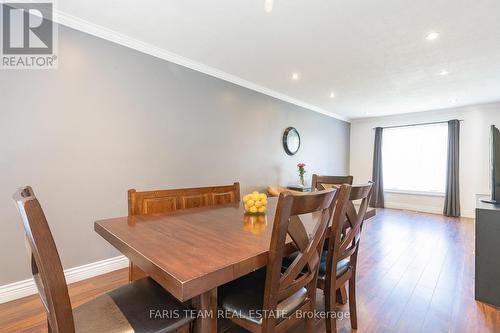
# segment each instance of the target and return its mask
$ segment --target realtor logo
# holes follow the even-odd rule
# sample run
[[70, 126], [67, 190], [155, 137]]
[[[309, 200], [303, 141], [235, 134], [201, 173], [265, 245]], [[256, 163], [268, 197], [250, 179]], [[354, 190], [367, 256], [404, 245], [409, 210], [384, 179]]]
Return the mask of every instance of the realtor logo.
[[1, 17], [2, 21], [1, 26], [2, 31], [1, 54], [1, 69], [49, 69], [57, 67], [57, 55], [55, 54], [57, 38], [56, 29], [55, 25], [52, 20], [53, 14], [53, 2], [1, 2]]

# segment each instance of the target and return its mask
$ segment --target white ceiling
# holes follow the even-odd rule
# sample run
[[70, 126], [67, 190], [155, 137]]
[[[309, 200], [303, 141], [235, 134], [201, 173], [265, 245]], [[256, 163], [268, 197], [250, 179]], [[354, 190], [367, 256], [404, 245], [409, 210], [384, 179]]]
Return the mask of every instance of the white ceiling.
[[[289, 100], [350, 119], [428, 110], [500, 100], [500, 0], [274, 0], [274, 10], [268, 14], [264, 9], [264, 0], [168, 1], [138, 0], [60, 0], [57, 5], [60, 12], [94, 25], [93, 31], [103, 27], [159, 49], [191, 60], [237, 82], [241, 79], [247, 85]], [[440, 31], [440, 38], [431, 42], [424, 38], [431, 31]], [[291, 80], [292, 71], [300, 74], [299, 81]], [[450, 72], [443, 77], [437, 73], [444, 69]], [[333, 90], [337, 96], [333, 99], [328, 96]]]

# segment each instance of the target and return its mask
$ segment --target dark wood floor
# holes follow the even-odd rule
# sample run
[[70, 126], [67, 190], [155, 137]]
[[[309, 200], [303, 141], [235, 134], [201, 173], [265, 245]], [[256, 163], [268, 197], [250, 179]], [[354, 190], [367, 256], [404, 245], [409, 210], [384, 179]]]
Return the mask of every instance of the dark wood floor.
[[[390, 210], [380, 210], [377, 217], [366, 223], [362, 235], [358, 273], [358, 332], [500, 332], [500, 310], [474, 300], [474, 221], [469, 219], [454, 219], [436, 215]], [[40, 302], [36, 296], [33, 296], [0, 305], [0, 332], [46, 332], [45, 319]], [[72, 301], [75, 306], [99, 294], [123, 284], [127, 281], [127, 270], [121, 270], [74, 284], [69, 288]], [[339, 332], [351, 332], [349, 320], [345, 319], [339, 323]], [[316, 332], [324, 332], [324, 323], [318, 320]], [[345, 306], [339, 310], [347, 310]]]

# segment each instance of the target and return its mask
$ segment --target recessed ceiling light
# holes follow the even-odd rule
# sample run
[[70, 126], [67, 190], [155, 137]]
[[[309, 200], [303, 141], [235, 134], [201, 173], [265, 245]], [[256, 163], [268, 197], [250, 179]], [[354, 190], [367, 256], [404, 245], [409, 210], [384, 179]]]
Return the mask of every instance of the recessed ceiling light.
[[292, 73], [292, 79], [294, 80], [298, 80], [299, 76], [299, 74], [297, 73]]
[[271, 13], [273, 9], [274, 5], [274, 0], [265, 0], [264, 3], [265, 12], [267, 13]]
[[449, 73], [449, 71], [448, 71], [444, 69], [440, 71], [439, 74], [439, 75], [444, 76], [448, 75]]
[[458, 102], [458, 100], [456, 99], [452, 99], [451, 102], [452, 103], [454, 104]]
[[440, 35], [440, 33], [438, 32], [431, 32], [424, 38], [427, 40], [431, 40], [429, 41], [436, 40]]
[[329, 96], [329, 97], [333, 99], [334, 97], [335, 99], [335, 93], [333, 92], [331, 92]]

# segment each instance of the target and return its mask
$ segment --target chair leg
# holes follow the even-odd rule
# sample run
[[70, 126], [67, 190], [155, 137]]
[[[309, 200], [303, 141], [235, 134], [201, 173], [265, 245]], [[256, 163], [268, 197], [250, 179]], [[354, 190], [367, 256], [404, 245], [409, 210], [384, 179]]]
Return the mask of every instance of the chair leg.
[[357, 329], [357, 318], [356, 301], [356, 297], [355, 292], [356, 294], [355, 287], [355, 274], [353, 274], [353, 275], [349, 280], [349, 305], [350, 317], [351, 325], [352, 329]]
[[49, 333], [52, 333], [52, 329], [48, 318], [47, 319], [47, 330], [48, 328], [47, 332]]
[[339, 304], [345, 305], [347, 302], [347, 292], [345, 284], [336, 291], [336, 295], [337, 301]]
[[[314, 313], [316, 306], [317, 281], [317, 279], [313, 279], [313, 283], [310, 283], [307, 288], [308, 292], [309, 304], [308, 310], [312, 313]], [[306, 317], [305, 322], [305, 332], [308, 333], [314, 333], [315, 320], [313, 315], [311, 315]]]
[[331, 331], [331, 324], [328, 317], [331, 311], [331, 305], [330, 294], [328, 286], [327, 286], [323, 289], [324, 299], [325, 311], [327, 315], [325, 317], [325, 327], [326, 333], [332, 332]]
[[[305, 332], [308, 333], [314, 333], [314, 327], [315, 321], [313, 316], [308, 316], [305, 321]], [[313, 312], [315, 308], [313, 304], [311, 302], [310, 311]]]
[[[337, 332], [336, 321], [336, 316], [332, 316], [329, 320], [330, 324], [330, 331], [329, 329], [328, 333], [335, 333]], [[335, 310], [336, 309], [332, 310], [335, 311]]]
[[326, 332], [328, 333], [332, 333], [336, 332], [336, 315], [334, 314], [335, 308], [335, 293], [331, 293], [331, 288], [327, 287], [326, 289], [325, 287], [325, 311], [327, 315], [325, 317], [326, 323]]

